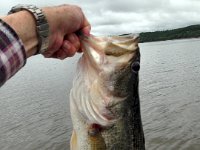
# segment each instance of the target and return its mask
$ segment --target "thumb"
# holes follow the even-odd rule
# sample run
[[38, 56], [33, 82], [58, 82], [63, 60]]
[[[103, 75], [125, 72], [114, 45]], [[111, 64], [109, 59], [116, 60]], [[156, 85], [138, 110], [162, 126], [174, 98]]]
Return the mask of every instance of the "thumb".
[[83, 25], [81, 31], [84, 35], [90, 35], [91, 27], [90, 23], [88, 21], [84, 15], [84, 18]]

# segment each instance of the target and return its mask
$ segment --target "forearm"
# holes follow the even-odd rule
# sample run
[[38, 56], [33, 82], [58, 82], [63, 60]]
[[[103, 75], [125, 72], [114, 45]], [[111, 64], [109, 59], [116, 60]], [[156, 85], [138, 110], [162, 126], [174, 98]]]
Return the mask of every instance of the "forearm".
[[22, 41], [24, 45], [26, 53], [27, 58], [35, 54], [37, 50], [38, 41], [36, 29], [36, 25], [35, 20], [31, 13], [30, 13], [27, 11], [21, 11], [16, 13], [0, 18], [12, 27], [18, 35], [19, 37]]
[[26, 61], [26, 54], [22, 41], [13, 29], [7, 24], [3, 21], [0, 20], [0, 86], [1, 86], [10, 78], [21, 68], [25, 65]]

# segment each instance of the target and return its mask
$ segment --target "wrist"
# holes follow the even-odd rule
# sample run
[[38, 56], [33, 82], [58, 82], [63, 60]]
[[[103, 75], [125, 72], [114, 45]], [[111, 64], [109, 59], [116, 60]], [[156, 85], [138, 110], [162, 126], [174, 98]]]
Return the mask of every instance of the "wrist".
[[49, 43], [49, 25], [43, 12], [41, 9], [33, 5], [17, 5], [13, 7], [12, 8], [8, 14], [10, 14], [25, 10], [31, 14], [35, 21], [35, 27], [37, 35], [38, 43], [37, 50], [35, 54], [41, 54], [48, 50]]
[[2, 20], [3, 20], [13, 28], [18, 35], [22, 41], [24, 45], [26, 53], [27, 58], [35, 54], [37, 50], [38, 41], [36, 29], [36, 24], [34, 18], [29, 12], [24, 10], [25, 11], [16, 12], [18, 13], [11, 14], [2, 18]]

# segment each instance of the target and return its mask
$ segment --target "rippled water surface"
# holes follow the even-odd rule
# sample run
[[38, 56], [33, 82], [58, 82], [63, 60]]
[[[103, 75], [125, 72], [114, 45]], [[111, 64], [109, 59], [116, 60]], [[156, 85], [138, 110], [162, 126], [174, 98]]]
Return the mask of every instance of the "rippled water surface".
[[[146, 146], [148, 150], [200, 150], [200, 39], [191, 39], [189, 40], [180, 40], [140, 44], [141, 50], [140, 93], [143, 124], [146, 138]], [[5, 84], [0, 90], [0, 150], [64, 150], [69, 149], [69, 141], [72, 128], [70, 117], [69, 104], [69, 91], [71, 87], [73, 75], [75, 70], [75, 66], [79, 56], [63, 61], [49, 60], [41, 57], [37, 57], [30, 59], [25, 67], [14, 77]]]
[[190, 40], [181, 40], [141, 44], [142, 64], [142, 68], [140, 74], [140, 92], [143, 122], [146, 140], [146, 145], [147, 149], [152, 150], [158, 149], [159, 150], [200, 150], [200, 39], [192, 39]]

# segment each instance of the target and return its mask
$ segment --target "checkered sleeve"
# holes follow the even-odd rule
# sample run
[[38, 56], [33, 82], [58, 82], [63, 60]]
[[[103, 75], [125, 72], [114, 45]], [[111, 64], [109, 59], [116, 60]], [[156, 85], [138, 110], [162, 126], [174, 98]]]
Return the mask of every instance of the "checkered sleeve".
[[21, 40], [13, 29], [7, 24], [0, 19], [0, 86], [1, 86], [10, 78], [21, 68], [25, 65], [26, 61], [26, 57], [25, 50], [23, 44]]

